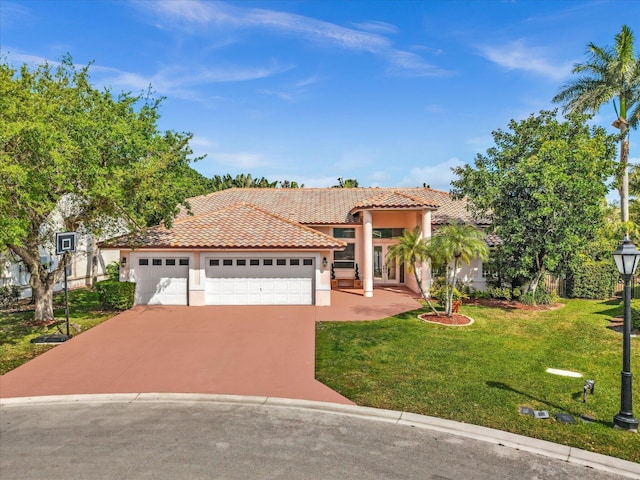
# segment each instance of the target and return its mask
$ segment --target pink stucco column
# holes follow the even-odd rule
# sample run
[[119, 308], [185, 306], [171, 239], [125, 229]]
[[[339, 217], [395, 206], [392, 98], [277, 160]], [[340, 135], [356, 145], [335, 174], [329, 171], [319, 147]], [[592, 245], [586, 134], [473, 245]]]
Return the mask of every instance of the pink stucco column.
[[373, 246], [372, 223], [371, 211], [364, 210], [363, 213], [363, 257], [363, 277], [364, 297], [373, 297]]

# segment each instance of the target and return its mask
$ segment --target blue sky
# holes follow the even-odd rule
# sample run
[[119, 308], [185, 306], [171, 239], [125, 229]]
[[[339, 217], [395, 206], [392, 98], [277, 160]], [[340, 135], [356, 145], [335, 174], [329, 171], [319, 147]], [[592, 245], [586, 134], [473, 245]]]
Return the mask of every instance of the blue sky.
[[[586, 44], [612, 45], [623, 23], [627, 23], [636, 34], [636, 48], [640, 49], [640, 1], [533, 1], [235, 1], [38, 1], [0, 0], [0, 51], [11, 64], [55, 62], [68, 52], [79, 66], [93, 60], [92, 79], [96, 86], [139, 93], [150, 85], [165, 98], [159, 128], [192, 132], [194, 153], [208, 156], [193, 166], [206, 176], [246, 173], [272, 180], [293, 180], [312, 188], [335, 185], [338, 177], [359, 179], [360, 186], [423, 186], [449, 190], [452, 166], [468, 163], [492, 145], [491, 131], [544, 109], [554, 108], [551, 99], [571, 76], [572, 65], [585, 59]], [[611, 106], [603, 108], [594, 121], [609, 126], [616, 116]], [[637, 131], [631, 131], [631, 161], [638, 161], [640, 148]]]

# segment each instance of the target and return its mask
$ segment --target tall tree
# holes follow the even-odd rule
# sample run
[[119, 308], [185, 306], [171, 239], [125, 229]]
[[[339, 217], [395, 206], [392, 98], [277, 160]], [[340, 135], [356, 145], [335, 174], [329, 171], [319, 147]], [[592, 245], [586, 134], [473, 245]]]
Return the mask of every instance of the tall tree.
[[446, 268], [445, 283], [446, 300], [445, 305], [445, 314], [450, 317], [453, 312], [453, 301], [458, 281], [459, 271], [462, 264], [470, 265], [471, 261], [476, 258], [487, 260], [489, 250], [485, 240], [485, 234], [473, 224], [466, 224], [450, 223], [437, 229], [429, 242], [430, 257], [435, 267], [442, 266]]
[[634, 35], [627, 25], [623, 25], [620, 33], [616, 35], [614, 47], [599, 47], [590, 42], [587, 48], [587, 62], [574, 64], [573, 73], [581, 75], [563, 86], [561, 91], [552, 99], [555, 102], [564, 104], [564, 111], [572, 113], [595, 113], [604, 105], [612, 101], [617, 118], [612, 125], [620, 130], [620, 157], [618, 175], [618, 185], [620, 196], [621, 218], [622, 222], [629, 222], [629, 187], [628, 164], [629, 150], [628, 129], [638, 125], [640, 98], [640, 54], [634, 53]]
[[458, 178], [452, 182], [452, 193], [455, 198], [468, 197], [471, 211], [476, 218], [485, 218], [491, 221], [491, 230], [503, 240], [502, 249], [510, 278], [523, 277], [534, 296], [539, 281], [545, 272], [562, 273], [572, 256], [594, 237], [603, 221], [603, 207], [608, 189], [607, 182], [615, 167], [615, 137], [609, 135], [600, 127], [588, 128], [585, 116], [569, 115], [564, 122], [558, 121], [555, 111], [544, 111], [520, 122], [511, 120], [508, 131], [493, 131], [494, 146], [488, 149], [485, 155], [478, 154], [474, 164], [452, 169]]
[[35, 321], [53, 320], [52, 296], [54, 283], [62, 271], [62, 261], [53, 272], [40, 262], [40, 248], [51, 250], [55, 231], [83, 231], [97, 234], [113, 228], [134, 230], [161, 221], [170, 224], [188, 192], [190, 134], [158, 131], [157, 124], [161, 100], [150, 94], [135, 96], [125, 92], [115, 97], [109, 89], [99, 90], [90, 85], [89, 66], [77, 69], [67, 55], [55, 69], [46, 63], [31, 69], [25, 64], [17, 71], [5, 62], [0, 65], [0, 245], [19, 256], [29, 272], [35, 307]]
[[300, 186], [296, 181], [282, 180], [284, 181], [279, 181], [278, 184], [279, 188], [304, 188], [304, 184], [300, 184]]
[[305, 185], [298, 185], [298, 182], [285, 180], [283, 181], [270, 181], [264, 177], [257, 178], [253, 178], [251, 174], [239, 174], [233, 177], [229, 174], [222, 175], [224, 176], [216, 175], [211, 179], [212, 190], [217, 191], [232, 188], [301, 188]]
[[422, 296], [434, 313], [439, 316], [439, 312], [435, 309], [423, 287], [421, 275], [422, 265], [430, 261], [428, 243], [421, 235], [420, 227], [416, 227], [413, 231], [405, 230], [402, 235], [398, 238], [398, 243], [388, 247], [386, 261], [389, 266], [397, 261], [404, 264], [408, 272], [413, 274]]
[[339, 178], [338, 179], [338, 185], [335, 185], [331, 188], [356, 188], [360, 185], [357, 179], [345, 179], [341, 177]]

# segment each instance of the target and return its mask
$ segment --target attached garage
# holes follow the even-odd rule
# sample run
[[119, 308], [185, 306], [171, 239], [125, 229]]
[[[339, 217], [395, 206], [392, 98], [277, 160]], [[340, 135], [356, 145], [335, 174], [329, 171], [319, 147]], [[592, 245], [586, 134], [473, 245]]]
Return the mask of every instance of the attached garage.
[[314, 284], [315, 270], [314, 259], [309, 257], [264, 257], [260, 258], [250, 257], [234, 257], [213, 256], [205, 258], [205, 304], [210, 305], [314, 305]]
[[189, 258], [156, 256], [152, 256], [148, 255], [132, 255], [132, 274], [133, 280], [136, 284], [135, 305], [188, 305], [188, 297]]

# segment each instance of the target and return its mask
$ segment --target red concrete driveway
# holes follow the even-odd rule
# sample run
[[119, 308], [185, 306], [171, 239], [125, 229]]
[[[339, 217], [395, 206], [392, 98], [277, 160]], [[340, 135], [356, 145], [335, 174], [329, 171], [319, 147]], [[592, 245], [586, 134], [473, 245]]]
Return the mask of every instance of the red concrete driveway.
[[377, 319], [419, 307], [419, 303], [405, 290], [376, 290], [374, 298], [365, 298], [352, 292], [333, 292], [333, 307], [294, 306], [192, 307], [167, 306], [163, 307], [135, 307], [91, 329], [0, 377], [0, 396], [5, 398], [50, 395], [107, 393], [207, 393], [266, 396], [346, 403], [350, 401], [314, 379], [315, 343], [315, 321]]

